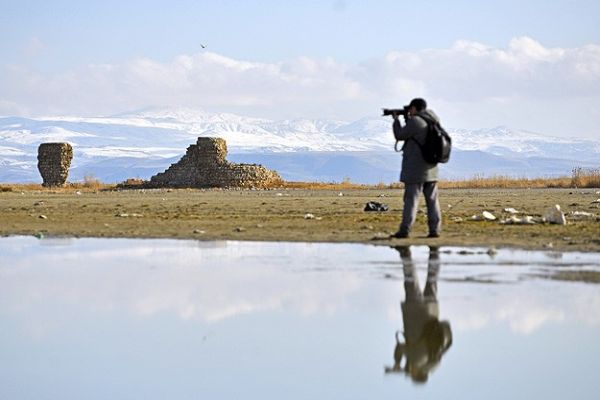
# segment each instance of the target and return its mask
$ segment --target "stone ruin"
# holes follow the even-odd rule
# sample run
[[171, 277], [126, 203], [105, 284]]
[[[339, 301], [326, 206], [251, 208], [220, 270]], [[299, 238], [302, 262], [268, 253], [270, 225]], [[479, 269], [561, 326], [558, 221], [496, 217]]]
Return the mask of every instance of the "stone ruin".
[[46, 187], [55, 186], [64, 186], [68, 176], [70, 166], [73, 155], [73, 151], [72, 146], [68, 143], [42, 143], [38, 148], [38, 169], [43, 179], [42, 185]]
[[165, 171], [153, 176], [146, 186], [151, 187], [191, 187], [196, 188], [229, 187], [253, 188], [268, 187], [283, 181], [277, 172], [255, 164], [235, 164], [226, 160], [227, 148], [225, 139], [209, 137], [199, 137], [196, 144], [188, 147], [186, 153], [178, 162], [173, 164]]

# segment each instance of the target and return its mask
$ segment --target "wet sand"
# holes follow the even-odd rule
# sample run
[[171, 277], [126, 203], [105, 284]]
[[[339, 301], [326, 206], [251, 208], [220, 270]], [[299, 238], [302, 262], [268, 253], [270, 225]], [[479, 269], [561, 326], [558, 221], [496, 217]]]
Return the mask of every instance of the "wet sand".
[[[427, 239], [426, 214], [419, 212], [411, 239], [383, 239], [397, 229], [401, 214], [403, 190], [398, 189], [326, 190], [275, 189], [271, 190], [197, 190], [193, 189], [94, 191], [78, 189], [17, 190], [0, 192], [0, 235], [21, 235], [95, 237], [180, 238], [212, 240], [298, 241], [313, 242], [355, 242], [385, 244], [430, 244], [449, 246], [517, 247], [531, 249], [600, 251], [600, 204], [592, 202], [600, 198], [595, 189], [482, 189], [440, 190], [440, 201], [443, 212], [443, 231], [441, 239]], [[503, 209], [511, 207], [526, 215], [541, 217], [547, 208], [559, 203], [567, 217], [568, 225], [503, 225], [495, 221], [470, 221], [470, 217], [485, 210], [490, 212], [500, 219], [510, 217]], [[389, 205], [388, 212], [364, 212], [363, 208], [368, 201], [377, 201]], [[575, 211], [592, 214], [583, 216], [571, 215]], [[423, 199], [420, 208], [425, 211]]]

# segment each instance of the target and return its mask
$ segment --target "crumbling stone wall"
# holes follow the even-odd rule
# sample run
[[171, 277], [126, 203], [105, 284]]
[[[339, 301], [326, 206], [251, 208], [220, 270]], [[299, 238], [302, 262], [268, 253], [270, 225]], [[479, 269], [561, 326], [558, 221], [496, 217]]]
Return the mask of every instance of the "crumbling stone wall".
[[167, 170], [152, 177], [147, 186], [152, 187], [194, 187], [198, 188], [221, 187], [267, 187], [283, 181], [277, 172], [268, 169], [260, 165], [240, 164], [231, 163], [226, 160], [227, 150], [226, 141], [220, 138], [199, 137], [196, 144], [188, 147], [185, 155], [176, 163], [171, 165]]
[[43, 179], [43, 186], [64, 186], [68, 176], [70, 166], [73, 155], [73, 151], [72, 146], [68, 143], [42, 143], [38, 148], [38, 169]]

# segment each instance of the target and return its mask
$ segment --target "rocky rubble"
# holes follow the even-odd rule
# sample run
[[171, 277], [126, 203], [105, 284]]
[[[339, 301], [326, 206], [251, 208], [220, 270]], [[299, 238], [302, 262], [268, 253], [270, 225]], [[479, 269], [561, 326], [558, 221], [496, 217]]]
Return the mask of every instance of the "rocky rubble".
[[192, 187], [196, 188], [227, 187], [257, 188], [266, 187], [282, 182], [281, 178], [277, 172], [268, 169], [260, 165], [248, 164], [235, 164], [226, 160], [227, 150], [226, 141], [220, 138], [199, 137], [196, 144], [188, 146], [186, 154], [177, 163], [173, 164], [165, 171], [153, 176], [145, 186], [150, 187]]
[[73, 155], [73, 151], [72, 146], [68, 143], [42, 143], [38, 148], [38, 169], [43, 179], [43, 186], [64, 186], [68, 176], [70, 166]]

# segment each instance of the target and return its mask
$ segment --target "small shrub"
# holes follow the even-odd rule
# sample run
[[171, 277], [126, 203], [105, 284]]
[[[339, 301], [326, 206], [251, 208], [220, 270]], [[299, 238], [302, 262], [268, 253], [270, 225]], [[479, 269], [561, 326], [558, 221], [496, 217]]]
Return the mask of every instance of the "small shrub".
[[84, 177], [83, 182], [83, 187], [93, 189], [99, 189], [103, 186], [99, 179], [95, 178], [94, 176], [90, 174], [86, 174]]

